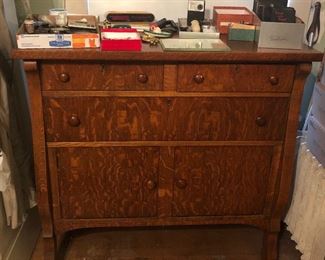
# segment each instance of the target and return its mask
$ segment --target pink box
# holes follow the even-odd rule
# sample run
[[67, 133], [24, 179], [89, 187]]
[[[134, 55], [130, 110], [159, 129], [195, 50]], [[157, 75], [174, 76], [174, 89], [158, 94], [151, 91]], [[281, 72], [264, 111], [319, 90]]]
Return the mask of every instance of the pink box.
[[141, 51], [142, 47], [141, 37], [140, 36], [136, 29], [128, 29], [130, 28], [122, 29], [118, 29], [111, 28], [107, 29], [102, 29], [101, 34], [101, 49], [104, 51]]
[[217, 30], [218, 31], [222, 34], [227, 34], [228, 32], [229, 25], [232, 23], [242, 23], [255, 25], [259, 23], [260, 23], [260, 21], [256, 14], [251, 11], [245, 7], [229, 6], [214, 6], [213, 9], [213, 22]]

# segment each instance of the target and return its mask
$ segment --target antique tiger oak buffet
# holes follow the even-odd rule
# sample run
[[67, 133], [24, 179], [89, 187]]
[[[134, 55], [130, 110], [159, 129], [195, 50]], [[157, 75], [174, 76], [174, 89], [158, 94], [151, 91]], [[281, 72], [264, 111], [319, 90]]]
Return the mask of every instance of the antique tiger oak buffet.
[[229, 42], [230, 52], [165, 52], [159, 47], [144, 46], [142, 52], [102, 52], [98, 49], [50, 49], [14, 50], [13, 57], [24, 61], [28, 84], [32, 121], [34, 151], [39, 212], [41, 216], [44, 244], [44, 255], [46, 259], [55, 258], [65, 233], [72, 230], [95, 227], [128, 227], [233, 224], [253, 225], [264, 231], [263, 259], [277, 260], [277, 241], [280, 225], [289, 200], [294, 166], [295, 145], [300, 103], [306, 77], [310, 74], [312, 62], [321, 60], [323, 54], [312, 49], [292, 50], [258, 49], [250, 42]]

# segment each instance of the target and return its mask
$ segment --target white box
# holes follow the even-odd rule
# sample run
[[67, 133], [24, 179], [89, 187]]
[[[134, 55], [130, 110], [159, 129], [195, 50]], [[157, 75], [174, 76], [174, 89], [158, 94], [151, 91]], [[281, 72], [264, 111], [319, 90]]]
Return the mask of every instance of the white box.
[[307, 138], [307, 145], [311, 152], [324, 167], [325, 167], [325, 127], [322, 125], [320, 123], [315, 117], [311, 116], [309, 119], [308, 125]]
[[272, 48], [295, 49], [302, 49], [303, 45], [303, 41], [305, 26], [305, 24], [301, 22], [293, 23], [264, 22], [261, 22], [260, 26], [257, 26], [257, 35], [258, 47], [263, 48]]
[[[46, 33], [44, 34], [29, 34], [25, 32], [24, 25], [22, 25], [18, 31], [16, 35], [17, 43], [18, 48], [22, 49], [41, 48], [96, 48], [100, 47], [100, 39], [98, 31], [92, 32], [81, 33], [65, 34]], [[68, 22], [70, 18], [74, 20], [84, 18], [84, 17], [96, 24], [96, 16], [87, 16], [89, 15], [80, 16], [74, 15], [76, 16], [68, 16]], [[54, 18], [51, 16], [47, 16], [51, 19]]]

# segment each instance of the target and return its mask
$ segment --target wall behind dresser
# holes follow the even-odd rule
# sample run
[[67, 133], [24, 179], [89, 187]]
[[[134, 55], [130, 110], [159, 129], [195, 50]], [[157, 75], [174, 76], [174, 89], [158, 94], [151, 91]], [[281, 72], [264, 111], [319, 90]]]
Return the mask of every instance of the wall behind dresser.
[[[102, 20], [107, 12], [108, 11], [146, 11], [154, 13], [157, 19], [165, 17], [167, 18], [176, 20], [180, 17], [186, 17], [187, 4], [188, 0], [122, 0], [118, 1], [112, 0], [65, 0], [65, 5], [68, 10], [73, 13], [85, 13], [89, 12], [89, 14], [100, 15]], [[211, 11], [213, 6], [217, 5], [234, 6], [244, 6], [252, 10], [254, 0], [206, 0], [207, 17], [212, 17]], [[305, 23], [307, 23], [309, 14], [311, 1], [316, 1], [314, 0], [288, 0], [288, 5], [296, 8], [297, 14]], [[322, 3], [324, 0], [321, 0]]]
[[[180, 17], [186, 17], [187, 13], [187, 6], [188, 0], [122, 0], [118, 1], [114, 0], [88, 0], [88, 6], [89, 14], [100, 15], [103, 19], [108, 11], [146, 11], [151, 12], [155, 15], [156, 19], [167, 18], [176, 20]], [[212, 6], [218, 5], [233, 6], [245, 6], [252, 10], [253, 4], [253, 0], [206, 0], [206, 9], [211, 10]], [[81, 0], [66, 0], [66, 5], [67, 9], [72, 11], [79, 10], [80, 12], [80, 5], [87, 6], [87, 0], [82, 0], [85, 4], [80, 4]], [[208, 17], [212, 14], [207, 11], [207, 15]]]

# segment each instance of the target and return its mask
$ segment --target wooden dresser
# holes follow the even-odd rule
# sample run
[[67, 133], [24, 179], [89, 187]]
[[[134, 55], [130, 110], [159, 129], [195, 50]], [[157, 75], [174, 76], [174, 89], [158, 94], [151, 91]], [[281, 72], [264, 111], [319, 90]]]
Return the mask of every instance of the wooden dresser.
[[39, 211], [41, 215], [46, 260], [54, 257], [66, 232], [76, 229], [95, 227], [130, 227], [221, 224], [243, 224], [255, 226], [264, 231], [264, 259], [273, 260], [277, 258], [277, 240], [281, 219], [285, 213], [290, 195], [295, 153], [295, 141], [300, 103], [305, 80], [311, 69], [311, 61], [321, 61], [322, 53], [307, 49], [297, 51], [257, 49], [252, 43], [234, 42], [229, 44], [233, 51], [224, 53], [204, 53], [164, 52], [158, 47], [145, 47], [142, 52], [103, 52], [96, 50], [15, 50], [12, 57], [23, 59], [27, 76], [31, 109]]

